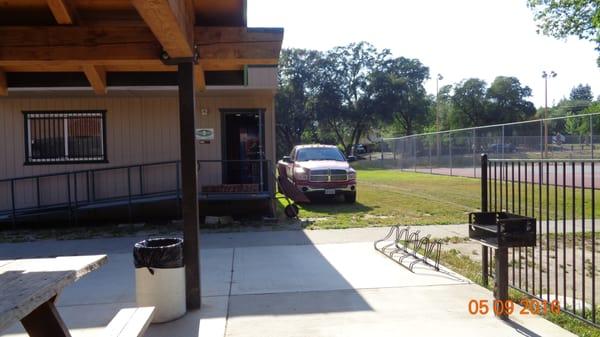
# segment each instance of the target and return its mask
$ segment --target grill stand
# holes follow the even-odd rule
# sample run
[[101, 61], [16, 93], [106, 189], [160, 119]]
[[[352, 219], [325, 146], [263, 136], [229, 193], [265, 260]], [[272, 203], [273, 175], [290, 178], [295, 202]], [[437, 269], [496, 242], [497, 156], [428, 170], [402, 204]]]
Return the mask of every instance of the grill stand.
[[[495, 266], [494, 289], [494, 297], [503, 307], [508, 299], [508, 248], [504, 247], [499, 248], [495, 249], [495, 256], [496, 262]], [[503, 320], [508, 320], [508, 315], [502, 310], [494, 310], [496, 317]]]

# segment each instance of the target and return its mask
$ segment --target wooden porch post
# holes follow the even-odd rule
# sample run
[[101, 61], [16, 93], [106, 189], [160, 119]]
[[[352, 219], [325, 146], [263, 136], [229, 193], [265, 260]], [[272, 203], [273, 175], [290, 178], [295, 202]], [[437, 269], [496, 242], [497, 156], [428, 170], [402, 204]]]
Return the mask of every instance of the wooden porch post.
[[199, 220], [197, 190], [197, 167], [195, 143], [195, 90], [193, 64], [192, 60], [178, 63], [178, 80], [180, 128], [180, 142], [182, 189], [182, 210], [184, 230], [184, 256], [186, 280], [186, 301], [188, 310], [200, 308], [201, 304], [199, 237]]

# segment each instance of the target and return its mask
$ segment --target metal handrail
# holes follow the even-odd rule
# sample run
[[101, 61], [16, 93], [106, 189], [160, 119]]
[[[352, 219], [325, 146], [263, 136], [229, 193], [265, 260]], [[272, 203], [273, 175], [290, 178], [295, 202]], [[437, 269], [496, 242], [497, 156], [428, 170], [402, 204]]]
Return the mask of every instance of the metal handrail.
[[142, 166], [157, 166], [169, 164], [174, 164], [180, 161], [161, 161], [163, 162], [158, 162], [142, 164], [128, 165], [123, 166], [107, 167], [91, 169], [71, 171], [66, 172], [52, 173], [38, 175], [24, 176], [9, 178], [0, 179], [0, 183], [9, 181], [14, 180], [24, 180], [49, 177], [66, 175], [69, 174], [80, 174], [88, 172], [98, 172], [102, 171], [123, 169], [132, 168]]
[[[177, 199], [181, 198], [180, 161], [164, 161], [149, 163], [109, 167], [44, 174], [1, 179], [0, 184], [10, 183], [10, 207], [0, 210], [0, 214], [10, 214], [14, 223], [18, 212], [23, 212], [47, 209], [68, 207], [70, 213], [76, 207], [92, 204], [120, 200], [127, 200], [131, 217], [131, 205], [134, 200], [143, 197], [150, 197], [174, 194]], [[101, 198], [96, 198], [95, 177], [97, 172], [127, 170], [127, 193]], [[175, 165], [176, 186], [171, 189], [166, 189], [154, 192], [145, 192], [144, 187], [144, 168], [159, 166], [170, 165]], [[66, 197], [62, 201], [42, 205], [40, 195], [40, 180], [48, 177], [65, 177]], [[18, 207], [16, 203], [16, 182], [26, 180], [35, 180], [35, 201], [33, 206]], [[228, 163], [260, 163], [262, 168], [262, 163], [266, 163], [268, 171], [272, 168], [271, 161], [266, 159], [235, 160], [203, 159], [197, 160], [197, 164], [208, 163], [218, 163], [222, 165]], [[267, 180], [266, 184], [261, 174], [260, 190], [256, 192], [199, 192], [205, 195], [218, 193], [235, 194], [241, 194], [272, 193], [272, 186]], [[134, 170], [138, 170], [139, 185], [132, 191], [132, 174]], [[78, 185], [80, 179], [84, 179], [86, 195], [80, 198]], [[81, 174], [86, 176], [80, 178]]]

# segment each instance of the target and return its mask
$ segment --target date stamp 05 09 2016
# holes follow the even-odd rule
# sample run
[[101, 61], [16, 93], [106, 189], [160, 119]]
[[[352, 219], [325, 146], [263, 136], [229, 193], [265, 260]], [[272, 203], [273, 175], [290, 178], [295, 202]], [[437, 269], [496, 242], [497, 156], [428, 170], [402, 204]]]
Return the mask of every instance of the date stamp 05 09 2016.
[[515, 303], [511, 300], [494, 300], [492, 301], [484, 299], [477, 300], [471, 299], [468, 303], [468, 310], [471, 315], [485, 315], [491, 312], [497, 315], [510, 315], [514, 314], [527, 315], [544, 315], [550, 312], [556, 314], [560, 313], [560, 303], [557, 299], [550, 302], [542, 300], [532, 299], [523, 299], [518, 303], [523, 307], [520, 309], [515, 307]]

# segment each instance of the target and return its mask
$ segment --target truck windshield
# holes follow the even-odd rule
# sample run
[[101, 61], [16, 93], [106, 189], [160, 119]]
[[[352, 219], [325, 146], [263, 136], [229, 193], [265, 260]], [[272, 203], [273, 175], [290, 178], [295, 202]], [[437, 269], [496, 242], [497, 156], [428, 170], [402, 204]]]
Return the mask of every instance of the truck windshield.
[[346, 160], [342, 153], [336, 148], [321, 147], [317, 148], [302, 148], [298, 150], [297, 155], [297, 161], [302, 161], [325, 160], [342, 161], [346, 161]]

